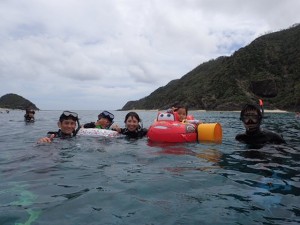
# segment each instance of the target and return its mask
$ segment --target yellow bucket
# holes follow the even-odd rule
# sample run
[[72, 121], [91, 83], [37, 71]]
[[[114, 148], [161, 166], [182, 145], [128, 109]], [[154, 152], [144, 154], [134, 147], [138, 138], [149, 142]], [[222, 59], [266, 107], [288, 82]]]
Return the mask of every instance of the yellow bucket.
[[199, 124], [197, 130], [198, 128], [198, 139], [199, 141], [216, 142], [222, 142], [222, 128], [220, 124], [218, 123], [201, 123], [203, 124]]

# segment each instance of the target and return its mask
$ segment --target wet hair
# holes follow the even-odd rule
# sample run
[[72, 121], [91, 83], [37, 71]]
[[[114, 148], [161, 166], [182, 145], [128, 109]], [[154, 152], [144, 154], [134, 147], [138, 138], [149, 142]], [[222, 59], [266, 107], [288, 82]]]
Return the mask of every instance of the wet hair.
[[186, 114], [188, 115], [188, 107], [184, 105], [178, 105], [173, 107], [175, 108], [174, 112], [178, 111], [181, 107], [182, 108], [186, 110]]
[[259, 107], [255, 105], [251, 104], [246, 104], [242, 109], [240, 115], [240, 120], [242, 120], [242, 116], [244, 115], [246, 111], [252, 110], [257, 111], [259, 119], [259, 123], [262, 119], [262, 112], [261, 112]]
[[139, 116], [136, 112], [131, 112], [127, 113], [127, 115], [125, 117], [124, 123], [126, 123], [126, 121], [127, 121], [129, 117], [133, 117], [137, 119], [140, 124], [141, 120]]

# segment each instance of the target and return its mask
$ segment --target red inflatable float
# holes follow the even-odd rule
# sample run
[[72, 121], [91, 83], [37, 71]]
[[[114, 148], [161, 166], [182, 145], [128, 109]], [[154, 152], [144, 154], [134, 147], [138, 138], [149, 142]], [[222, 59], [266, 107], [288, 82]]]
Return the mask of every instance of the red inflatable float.
[[157, 120], [150, 126], [147, 134], [148, 140], [155, 142], [181, 143], [184, 142], [208, 141], [213, 142], [221, 142], [222, 138], [222, 129], [220, 123], [202, 123], [198, 125], [193, 123], [194, 121], [192, 116], [189, 116], [187, 122], [181, 122], [175, 119], [176, 114], [170, 113], [158, 113]]

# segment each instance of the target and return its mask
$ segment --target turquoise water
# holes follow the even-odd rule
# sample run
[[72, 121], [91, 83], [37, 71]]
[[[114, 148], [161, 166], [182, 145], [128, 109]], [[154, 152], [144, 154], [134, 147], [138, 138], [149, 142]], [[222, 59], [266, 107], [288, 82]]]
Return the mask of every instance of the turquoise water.
[[[207, 144], [195, 143], [171, 145], [155, 145], [148, 143], [146, 138], [135, 141], [123, 139], [106, 139], [87, 137], [77, 137], [71, 140], [58, 140], [50, 144], [36, 144], [37, 140], [51, 130], [57, 131], [56, 123], [61, 111], [41, 111], [36, 113], [36, 123], [27, 125], [23, 121], [24, 112], [12, 111], [8, 114], [4, 113], [0, 114], [1, 127], [0, 134], [0, 225], [22, 224], [26, 225], [47, 224], [81, 225], [104, 224], [250, 224], [296, 224], [300, 222], [300, 120], [296, 120], [293, 113], [276, 114], [267, 112], [263, 127], [283, 134], [288, 145], [268, 145], [260, 149], [250, 149], [234, 140], [235, 134], [244, 131], [237, 112], [194, 112], [195, 117], [206, 122], [221, 122], [223, 129], [223, 144]], [[82, 123], [94, 121], [99, 111], [78, 111]], [[157, 112], [143, 111], [138, 113], [144, 121], [144, 127], [149, 127]], [[114, 112], [117, 123], [123, 126], [123, 120], [126, 112]]]

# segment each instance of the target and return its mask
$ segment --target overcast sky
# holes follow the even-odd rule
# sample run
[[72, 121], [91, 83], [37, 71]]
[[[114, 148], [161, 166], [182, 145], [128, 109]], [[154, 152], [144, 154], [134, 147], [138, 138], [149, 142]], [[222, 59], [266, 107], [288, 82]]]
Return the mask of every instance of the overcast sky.
[[254, 0], [250, 1], [230, 0], [25, 0], [0, 0], [0, 96], [9, 93], [14, 93], [20, 95], [36, 104], [41, 109], [65, 109], [110, 110], [123, 108], [127, 101], [140, 99], [174, 79], [178, 79], [203, 62], [222, 56], [229, 56], [235, 51], [248, 44], [261, 35], [287, 28], [300, 21], [300, 0]]

